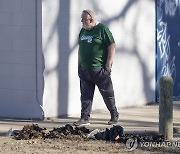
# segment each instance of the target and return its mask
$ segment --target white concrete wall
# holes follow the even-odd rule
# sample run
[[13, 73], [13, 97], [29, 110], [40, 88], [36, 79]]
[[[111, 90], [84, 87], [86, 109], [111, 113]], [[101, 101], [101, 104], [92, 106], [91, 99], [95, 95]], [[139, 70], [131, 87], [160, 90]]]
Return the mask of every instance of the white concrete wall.
[[[0, 117], [23, 118], [42, 118], [43, 114], [40, 104], [42, 104], [42, 89], [43, 85], [42, 64], [42, 41], [41, 22], [42, 24], [41, 15], [42, 11], [41, 6], [41, 0], [0, 0]], [[36, 17], [36, 3], [37, 5], [37, 11], [39, 15]], [[38, 42], [37, 49], [36, 48], [36, 42]], [[38, 61], [36, 61], [36, 56], [38, 56]], [[37, 34], [36, 31], [36, 26], [37, 28]]]
[[[83, 9], [90, 8], [96, 12], [98, 21], [107, 24], [114, 35], [117, 47], [112, 73], [112, 78], [118, 107], [141, 105], [155, 100], [155, 2], [152, 0], [123, 0], [119, 1], [115, 0], [92, 0], [90, 1], [80, 0], [0, 0], [0, 117], [23, 118], [42, 118], [44, 113], [46, 117], [51, 116], [57, 116], [67, 114], [80, 114], [80, 98], [79, 81], [77, 71], [77, 51], [78, 45], [77, 43], [79, 31], [81, 27], [80, 16]], [[93, 106], [93, 109], [106, 109], [102, 99], [97, 89], [96, 90]], [[36, 13], [36, 4], [37, 6], [37, 16]], [[43, 60], [42, 52], [44, 56]]]
[[[43, 108], [46, 116], [56, 116], [64, 114], [71, 114], [80, 113], [80, 98], [79, 81], [77, 71], [77, 42], [79, 31], [81, 27], [80, 18], [82, 9], [90, 8], [96, 12], [98, 21], [107, 24], [114, 35], [117, 46], [115, 58], [112, 73], [112, 78], [118, 107], [125, 107], [145, 104], [155, 100], [155, 2], [151, 0], [123, 0], [119, 1], [115, 0], [93, 0], [89, 1], [81, 0], [44, 0], [42, 7], [42, 26], [43, 50], [45, 61], [45, 65], [44, 78], [45, 82], [43, 100]], [[97, 89], [96, 90], [93, 106], [93, 109], [104, 109], [106, 108], [100, 95]]]

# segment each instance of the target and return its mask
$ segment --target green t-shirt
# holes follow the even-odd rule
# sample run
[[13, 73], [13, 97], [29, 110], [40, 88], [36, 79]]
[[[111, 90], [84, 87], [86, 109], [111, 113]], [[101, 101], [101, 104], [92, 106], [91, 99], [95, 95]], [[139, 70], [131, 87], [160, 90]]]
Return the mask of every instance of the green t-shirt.
[[101, 23], [98, 24], [90, 30], [85, 30], [87, 29], [82, 28], [79, 35], [79, 42], [78, 40], [79, 46], [79, 54], [82, 68], [102, 68], [105, 64], [107, 59], [108, 51], [108, 46], [115, 42], [111, 32], [110, 31], [107, 26], [106, 26]]

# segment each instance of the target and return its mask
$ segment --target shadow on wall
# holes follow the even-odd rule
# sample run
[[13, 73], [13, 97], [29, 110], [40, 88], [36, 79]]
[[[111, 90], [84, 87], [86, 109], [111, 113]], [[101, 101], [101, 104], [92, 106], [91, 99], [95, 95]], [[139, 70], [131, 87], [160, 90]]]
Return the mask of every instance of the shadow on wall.
[[[68, 91], [69, 84], [68, 86], [69, 72], [69, 58], [71, 53], [77, 46], [77, 42], [76, 42], [71, 49], [70, 44], [70, 18], [71, 20], [70, 13], [70, 0], [60, 0], [59, 3], [59, 13], [56, 21], [54, 27], [52, 27], [52, 31], [50, 34], [50, 39], [55, 33], [55, 29], [58, 30], [58, 34], [59, 40], [58, 46], [59, 54], [58, 52], [59, 57], [58, 58], [59, 60], [57, 65], [54, 69], [58, 72], [58, 103], [57, 112], [59, 116], [62, 115], [66, 115], [68, 112], [68, 95], [69, 95]], [[154, 91], [151, 87], [150, 82], [146, 81], [151, 81], [154, 76], [149, 76], [146, 71], [147, 70], [146, 65], [144, 61], [145, 61], [139, 54], [138, 49], [136, 44], [137, 40], [137, 35], [138, 34], [134, 33], [133, 42], [133, 51], [128, 50], [125, 46], [120, 48], [117, 48], [116, 51], [118, 52], [122, 51], [126, 51], [126, 54], [133, 55], [136, 57], [141, 65], [142, 69], [143, 78], [144, 92], [146, 96], [146, 100], [150, 99], [149, 93], [153, 93]], [[140, 0], [130, 0], [118, 14], [107, 19], [101, 21], [101, 22], [107, 24], [105, 25], [110, 25], [110, 23], [115, 21], [118, 20], [123, 20], [127, 14], [130, 8], [136, 4]], [[92, 3], [93, 9], [94, 11], [99, 14], [106, 14], [106, 12], [102, 12], [100, 8], [100, 4], [98, 1], [94, 1], [97, 2], [93, 5]], [[136, 17], [138, 18], [142, 12], [138, 11], [137, 12]], [[134, 29], [136, 29], [137, 24], [138, 23], [134, 22]], [[47, 75], [52, 71], [54, 70], [50, 70], [45, 74]]]
[[[147, 70], [148, 70], [147, 66], [145, 62], [147, 61], [145, 60], [144, 60], [138, 51], [137, 42], [138, 42], [138, 38], [137, 33], [135, 33], [137, 29], [137, 24], [138, 19], [142, 14], [142, 13], [139, 8], [135, 15], [133, 16], [137, 18], [133, 24], [132, 28], [133, 27], [134, 27], [132, 31], [133, 31], [133, 35], [131, 35], [133, 40], [133, 51], [126, 48], [126, 46], [121, 47], [116, 49], [117, 52], [126, 52], [126, 54], [128, 54], [132, 56], [137, 57], [138, 60], [141, 65], [142, 69], [141, 67], [143, 81], [143, 85], [144, 92], [146, 99], [146, 103], [147, 101], [152, 99], [152, 95], [150, 94], [155, 93], [153, 88], [152, 90], [151, 82], [154, 77], [154, 74], [150, 75], [147, 74]], [[123, 20], [126, 16], [127, 15], [129, 10], [140, 1], [138, 0], [129, 0], [120, 13], [115, 16], [114, 16], [111, 18], [105, 19], [101, 21], [103, 23], [107, 25], [109, 25], [113, 22], [117, 20], [122, 20], [123, 23]], [[96, 3], [94, 10], [101, 10], [101, 9], [99, 5], [97, 4]], [[151, 3], [155, 3], [154, 0], [150, 0], [149, 2]], [[103, 12], [101, 11], [100, 14], [106, 14], [106, 12]], [[125, 26], [124, 28], [124, 31], [128, 31], [128, 28], [127, 30]], [[155, 5], [154, 7], [154, 12], [155, 10]], [[155, 50], [151, 52], [155, 52]]]
[[[58, 34], [58, 38], [57, 49], [53, 50], [58, 50], [56, 54], [56, 52], [54, 54], [58, 56], [57, 58], [58, 60], [57, 62], [51, 69], [47, 68], [43, 69], [45, 70], [44, 74], [46, 78], [50, 76], [55, 72], [56, 72], [57, 76], [57, 84], [59, 85], [55, 85], [56, 81], [52, 86], [56, 86], [54, 88], [50, 89], [48, 89], [52, 87], [48, 87], [47, 91], [51, 91], [53, 90], [56, 92], [51, 92], [51, 94], [55, 95], [53, 99], [57, 99], [57, 100], [58, 104], [56, 104], [52, 104], [53, 108], [50, 110], [54, 113], [52, 114], [57, 116], [62, 115], [66, 115], [68, 112], [68, 79], [69, 57], [72, 50], [70, 49], [69, 40], [69, 35], [70, 29], [69, 31], [70, 17], [70, 0], [60, 0], [57, 2], [53, 2], [58, 5], [59, 9], [57, 13], [58, 13], [53, 25], [49, 24], [51, 25], [48, 38], [46, 43], [44, 45], [44, 49], [46, 53], [49, 46], [51, 45], [52, 41], [56, 35], [57, 34]], [[51, 104], [50, 103], [52, 102], [48, 101], [46, 105], [47, 109]], [[47, 116], [46, 114], [47, 114], [51, 116], [51, 114], [48, 109], [48, 112], [44, 115]], [[47, 52], [52, 52], [51, 55], [52, 55], [54, 51], [51, 50]], [[47, 1], [47, 3], [52, 4], [50, 3], [54, 3], [50, 1]], [[53, 110], [57, 108], [57, 112]], [[49, 95], [48, 93], [48, 97], [52, 97]], [[52, 98], [48, 98], [49, 101]], [[47, 58], [49, 57], [45, 57], [45, 59]], [[53, 83], [49, 83], [47, 84], [51, 84]], [[54, 109], [54, 105], [55, 105], [55, 107]], [[56, 97], [57, 94], [57, 98]]]
[[[69, 88], [68, 84], [69, 74], [68, 75], [69, 69], [69, 58], [70, 54], [72, 51], [72, 49], [70, 49], [70, 45], [69, 40], [70, 40], [69, 36], [70, 30], [70, 0], [61, 0], [59, 4], [59, 17], [58, 15], [59, 20], [59, 24], [57, 25], [61, 26], [56, 29], [58, 29], [59, 41], [59, 53], [58, 72], [58, 77], [59, 81], [58, 90], [58, 106], [57, 111], [58, 109], [58, 115], [63, 114], [65, 114], [65, 116], [68, 112], [68, 86]], [[62, 23], [64, 24], [61, 24]], [[66, 27], [63, 27], [64, 26]], [[63, 28], [60, 28], [61, 27]]]

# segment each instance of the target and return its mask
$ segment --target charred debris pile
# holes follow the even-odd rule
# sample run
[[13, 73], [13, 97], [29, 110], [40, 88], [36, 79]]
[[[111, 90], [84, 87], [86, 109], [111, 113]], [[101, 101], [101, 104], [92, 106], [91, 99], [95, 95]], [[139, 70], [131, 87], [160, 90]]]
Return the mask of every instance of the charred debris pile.
[[67, 124], [64, 126], [58, 128], [54, 128], [51, 130], [47, 130], [49, 129], [39, 127], [38, 124], [34, 124], [30, 125], [25, 125], [22, 130], [14, 131], [13, 131], [11, 135], [13, 139], [20, 140], [40, 139], [69, 139], [73, 140], [82, 139], [90, 140], [91, 139], [98, 140], [102, 140], [114, 142], [125, 143], [129, 139], [137, 139], [138, 142], [163, 142], [165, 138], [161, 135], [154, 133], [147, 133], [141, 134], [133, 133], [125, 134], [124, 131], [123, 127], [119, 125], [115, 125], [113, 126], [109, 129], [107, 128], [103, 130], [99, 129], [89, 129], [85, 127], [76, 127], [69, 124]]

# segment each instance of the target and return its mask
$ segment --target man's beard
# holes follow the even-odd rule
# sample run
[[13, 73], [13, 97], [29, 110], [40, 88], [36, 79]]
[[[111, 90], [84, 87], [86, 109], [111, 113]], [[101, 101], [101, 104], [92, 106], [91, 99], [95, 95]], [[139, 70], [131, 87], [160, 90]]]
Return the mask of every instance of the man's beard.
[[91, 29], [90, 26], [82, 25], [84, 29], [89, 30]]

